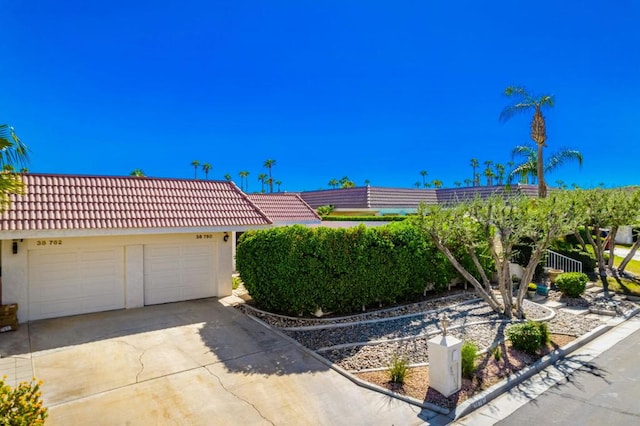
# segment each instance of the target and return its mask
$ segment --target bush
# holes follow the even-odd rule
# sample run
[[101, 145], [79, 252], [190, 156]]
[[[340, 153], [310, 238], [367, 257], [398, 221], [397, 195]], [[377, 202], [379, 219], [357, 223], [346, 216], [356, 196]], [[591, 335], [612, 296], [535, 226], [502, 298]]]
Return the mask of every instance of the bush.
[[542, 347], [547, 345], [551, 342], [551, 338], [547, 323], [543, 322], [536, 322], [537, 325], [539, 329], [541, 337], [541, 342], [540, 346]]
[[588, 281], [588, 277], [586, 274], [578, 272], [570, 272], [566, 273], [563, 273], [558, 276], [555, 281], [556, 286], [561, 292], [567, 296], [572, 297], [578, 297], [583, 294], [586, 288], [586, 284]]
[[44, 421], [47, 416], [47, 409], [43, 405], [40, 388], [41, 382], [20, 382], [17, 387], [13, 388], [6, 384], [3, 376], [0, 380], [0, 425], [44, 425]]
[[478, 349], [476, 345], [470, 342], [464, 342], [462, 346], [461, 353], [461, 364], [462, 376], [466, 378], [472, 378], [475, 371], [475, 360], [477, 353]]
[[507, 331], [508, 337], [514, 348], [521, 350], [530, 354], [535, 354], [542, 345], [542, 334], [540, 328], [536, 322], [532, 321], [528, 321], [524, 323], [512, 325]]
[[348, 313], [358, 311], [367, 306], [389, 305], [421, 297], [425, 290], [443, 291], [454, 276], [453, 267], [431, 242], [416, 228], [405, 222], [397, 222], [382, 227], [368, 228], [363, 225], [354, 228], [334, 229], [324, 227], [310, 228], [302, 226], [280, 227], [244, 233], [240, 239], [236, 254], [236, 265], [243, 283], [257, 305], [266, 310], [293, 315], [311, 313], [320, 308], [325, 312]]
[[409, 373], [408, 360], [403, 357], [394, 356], [389, 366], [390, 381], [394, 383], [403, 384], [405, 380]]

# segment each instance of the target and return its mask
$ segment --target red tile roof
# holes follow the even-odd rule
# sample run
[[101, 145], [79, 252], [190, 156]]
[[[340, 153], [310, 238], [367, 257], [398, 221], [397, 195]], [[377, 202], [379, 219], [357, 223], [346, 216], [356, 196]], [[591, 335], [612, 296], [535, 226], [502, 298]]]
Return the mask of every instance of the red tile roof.
[[437, 200], [436, 194], [434, 189], [389, 188], [381, 187], [356, 187], [354, 188], [335, 189], [301, 192], [301, 197], [314, 208], [325, 205], [331, 205], [338, 209], [351, 209], [404, 208], [415, 208], [423, 201], [428, 204], [435, 204]]
[[233, 183], [221, 181], [127, 177], [30, 174], [21, 175], [25, 186], [25, 195], [12, 195], [10, 207], [0, 217], [0, 231], [96, 229], [168, 228], [236, 227], [272, 224], [271, 220], [258, 208]]
[[314, 224], [321, 223], [321, 219], [317, 214], [299, 195], [291, 193], [276, 193], [274, 194], [247, 194], [248, 198], [262, 210], [274, 223], [285, 224], [291, 224], [295, 223], [306, 224]]

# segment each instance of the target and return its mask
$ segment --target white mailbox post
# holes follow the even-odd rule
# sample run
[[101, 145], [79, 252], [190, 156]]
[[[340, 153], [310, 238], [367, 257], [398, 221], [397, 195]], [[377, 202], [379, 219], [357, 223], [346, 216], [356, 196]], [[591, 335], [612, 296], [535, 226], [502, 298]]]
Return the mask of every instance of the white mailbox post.
[[452, 336], [447, 336], [447, 328], [449, 321], [445, 314], [441, 322], [443, 330], [443, 335], [434, 337], [428, 341], [429, 367], [429, 385], [446, 397], [451, 395], [461, 389], [461, 355], [462, 341]]

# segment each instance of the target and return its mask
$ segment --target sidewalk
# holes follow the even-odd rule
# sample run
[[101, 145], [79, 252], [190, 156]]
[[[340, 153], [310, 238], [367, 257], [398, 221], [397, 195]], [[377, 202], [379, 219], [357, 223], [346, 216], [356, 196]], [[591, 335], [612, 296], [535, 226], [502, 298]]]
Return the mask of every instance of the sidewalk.
[[568, 377], [600, 355], [635, 332], [640, 329], [640, 318], [636, 316], [626, 321], [619, 318], [610, 321], [617, 321], [618, 325], [606, 333], [572, 353], [566, 358], [562, 359], [551, 365], [539, 373], [524, 381], [509, 391], [470, 414], [450, 424], [469, 426], [492, 425], [508, 417], [521, 407], [530, 402], [558, 383], [564, 381]]

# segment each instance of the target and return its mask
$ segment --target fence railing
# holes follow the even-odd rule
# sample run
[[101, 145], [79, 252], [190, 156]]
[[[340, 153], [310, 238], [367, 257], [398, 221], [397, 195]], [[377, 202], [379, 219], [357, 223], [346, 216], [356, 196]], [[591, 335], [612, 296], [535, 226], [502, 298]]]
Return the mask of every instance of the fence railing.
[[546, 267], [552, 269], [557, 269], [561, 270], [565, 272], [582, 272], [582, 262], [573, 259], [551, 250], [547, 250], [546, 259]]

